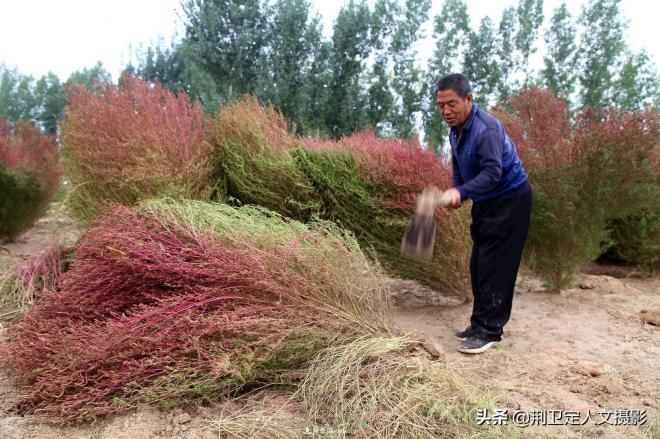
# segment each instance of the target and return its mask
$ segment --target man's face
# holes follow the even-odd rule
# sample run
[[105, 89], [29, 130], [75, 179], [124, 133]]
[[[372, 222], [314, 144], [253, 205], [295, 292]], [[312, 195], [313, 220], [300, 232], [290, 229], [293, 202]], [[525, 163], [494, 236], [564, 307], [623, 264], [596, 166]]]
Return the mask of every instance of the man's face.
[[442, 90], [437, 92], [437, 98], [438, 110], [443, 118], [450, 127], [461, 127], [467, 119], [472, 108], [472, 101], [473, 103], [472, 93], [468, 93], [467, 98], [462, 98], [452, 89]]

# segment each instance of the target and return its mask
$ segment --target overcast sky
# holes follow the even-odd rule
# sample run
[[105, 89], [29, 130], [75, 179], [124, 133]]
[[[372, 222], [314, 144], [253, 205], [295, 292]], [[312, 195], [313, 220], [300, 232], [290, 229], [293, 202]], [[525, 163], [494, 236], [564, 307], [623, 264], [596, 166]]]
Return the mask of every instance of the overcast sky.
[[[52, 70], [64, 80], [73, 71], [93, 65], [100, 60], [115, 79], [130, 57], [129, 47], [138, 48], [141, 44], [146, 46], [161, 39], [169, 42], [173, 35], [182, 31], [180, 0], [55, 0], [0, 0], [0, 63], [10, 68], [17, 68], [20, 72], [38, 77]], [[657, 66], [660, 56], [660, 33], [657, 22], [660, 12], [660, 2], [640, 0], [622, 0], [621, 5], [622, 13], [629, 21], [629, 28], [626, 34], [627, 43], [635, 50], [645, 48], [651, 55]], [[517, 0], [466, 0], [474, 29], [483, 16], [489, 15], [498, 24], [503, 8], [517, 4]], [[313, 6], [323, 17], [326, 35], [330, 35], [332, 26], [343, 1], [312, 0]], [[544, 27], [548, 23], [554, 9], [561, 4], [562, 0], [544, 0]], [[433, 44], [430, 40], [420, 45], [420, 57], [425, 60], [431, 55]], [[573, 16], [577, 15], [583, 0], [567, 2]], [[435, 16], [443, 5], [443, 0], [434, 0], [430, 15]], [[425, 32], [430, 36], [430, 21]], [[539, 52], [535, 63], [541, 62]]]

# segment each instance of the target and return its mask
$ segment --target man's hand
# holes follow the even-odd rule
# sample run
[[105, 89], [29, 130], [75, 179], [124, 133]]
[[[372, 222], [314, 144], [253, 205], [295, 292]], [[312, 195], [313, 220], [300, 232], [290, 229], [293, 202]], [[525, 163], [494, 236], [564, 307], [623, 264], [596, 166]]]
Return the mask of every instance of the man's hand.
[[443, 193], [443, 197], [447, 202], [447, 207], [452, 208], [459, 208], [461, 205], [461, 197], [460, 193], [457, 189], [452, 187], [448, 189]]

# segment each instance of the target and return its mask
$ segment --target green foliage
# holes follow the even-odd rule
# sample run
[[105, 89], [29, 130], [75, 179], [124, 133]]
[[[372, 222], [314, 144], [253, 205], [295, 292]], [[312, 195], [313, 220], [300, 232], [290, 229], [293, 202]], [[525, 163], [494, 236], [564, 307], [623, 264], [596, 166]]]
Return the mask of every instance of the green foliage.
[[56, 134], [59, 122], [63, 119], [67, 96], [67, 87], [76, 84], [92, 89], [111, 83], [110, 75], [99, 62], [91, 69], [85, 69], [72, 73], [66, 83], [62, 83], [57, 75], [51, 72], [36, 80], [32, 76], [22, 74], [15, 69], [11, 70], [0, 64], [0, 116], [10, 122], [15, 123], [30, 119], [44, 132], [48, 134]]
[[15, 69], [9, 69], [0, 63], [0, 116], [10, 122], [15, 123], [28, 119], [32, 119], [37, 106], [37, 100], [33, 94], [34, 80], [31, 75], [23, 75]]
[[417, 115], [421, 115], [423, 109], [422, 104], [426, 89], [424, 85], [425, 80], [423, 71], [416, 61], [417, 54], [414, 48], [415, 44], [424, 37], [424, 33], [419, 29], [427, 19], [431, 0], [406, 0], [405, 9], [396, 22], [396, 31], [393, 37], [390, 51], [394, 65], [392, 85], [398, 96], [393, 108], [394, 112], [392, 124], [395, 130], [396, 137], [408, 139], [412, 138], [415, 133], [415, 119]]
[[446, 141], [448, 130], [447, 126], [438, 113], [437, 109], [436, 96], [434, 95], [435, 83], [442, 75], [463, 68], [457, 62], [460, 53], [463, 53], [469, 42], [470, 31], [468, 10], [464, 0], [446, 0], [439, 15], [435, 17], [433, 35], [436, 41], [435, 49], [432, 57], [429, 61], [429, 66], [426, 93], [426, 102], [424, 116], [425, 141], [435, 150], [439, 152]]
[[584, 175], [579, 168], [582, 164], [564, 163], [556, 167], [536, 168], [531, 171], [534, 188], [534, 205], [527, 245], [527, 261], [536, 273], [544, 279], [546, 288], [555, 292], [571, 286], [575, 275], [587, 263], [596, 259], [606, 247], [606, 210], [583, 185], [590, 175]]
[[0, 238], [12, 240], [19, 234], [34, 223], [34, 221], [42, 215], [46, 209], [47, 203], [44, 203], [44, 191], [40, 182], [32, 176], [8, 170], [0, 162]]
[[515, 37], [515, 46], [521, 57], [519, 68], [524, 73], [523, 87], [530, 85], [531, 77], [529, 62], [529, 58], [537, 50], [535, 45], [540, 27], [543, 21], [543, 0], [520, 0], [516, 10], [516, 15], [518, 22], [518, 28]]
[[626, 27], [626, 23], [620, 15], [619, 6], [620, 0], [591, 0], [583, 9], [580, 19], [580, 24], [585, 27], [580, 39], [580, 64], [582, 68], [579, 79], [582, 87], [581, 96], [582, 105], [586, 107], [609, 108], [615, 72], [619, 66], [619, 58], [625, 49], [624, 31]]
[[104, 68], [102, 63], [99, 60], [93, 67], [89, 68], [86, 67], [80, 70], [73, 72], [66, 81], [66, 86], [68, 87], [76, 85], [85, 87], [87, 89], [95, 92], [112, 83], [111, 74]]
[[330, 67], [331, 71], [329, 98], [330, 105], [326, 108], [326, 124], [333, 138], [339, 138], [365, 126], [367, 101], [366, 92], [360, 81], [365, 62], [370, 52], [370, 12], [365, 0], [349, 0], [341, 9], [333, 26], [332, 47]]
[[49, 134], [56, 134], [59, 121], [63, 118], [67, 95], [64, 86], [59, 79], [54, 73], [50, 72], [37, 81], [34, 90], [35, 96], [39, 102], [38, 106], [39, 110], [35, 117], [45, 132]]
[[622, 67], [613, 89], [613, 99], [615, 107], [624, 111], [641, 111], [650, 105], [656, 107], [660, 106], [660, 78], [654, 65], [646, 52], [643, 50], [636, 54], [629, 52]]
[[310, 5], [308, 0], [279, 0], [273, 5], [272, 18], [268, 23], [269, 49], [260, 66], [260, 73], [257, 83], [257, 94], [263, 100], [272, 104], [278, 108], [287, 119], [294, 121], [302, 120], [305, 100], [303, 85], [312, 61], [313, 49], [312, 45], [318, 42], [321, 38], [320, 17], [309, 19]]
[[576, 69], [577, 65], [577, 60], [576, 29], [565, 2], [560, 7], [556, 8], [551, 20], [551, 26], [546, 30], [545, 39], [548, 48], [548, 52], [544, 58], [544, 68], [540, 73], [546, 85], [553, 90], [556, 96], [563, 96], [567, 98], [571, 95], [574, 89], [574, 84], [577, 79]]
[[267, 28], [264, 2], [257, 0], [187, 0], [183, 4], [186, 23], [186, 42], [189, 46], [193, 57], [210, 75], [217, 82], [222, 100], [228, 101], [254, 90], [258, 73], [259, 61], [267, 36]]
[[516, 62], [513, 55], [515, 46], [514, 37], [515, 37], [516, 21], [515, 9], [511, 7], [504, 9], [499, 25], [499, 45], [498, 49], [499, 63], [499, 69], [501, 76], [501, 80], [498, 84], [499, 102], [506, 102], [512, 93], [512, 79], [511, 77], [515, 70]]
[[471, 78], [471, 83], [476, 102], [483, 107], [489, 107], [495, 96], [500, 78], [499, 64], [497, 57], [497, 44], [495, 30], [492, 20], [488, 17], [484, 17], [481, 21], [478, 33], [472, 32], [469, 36], [469, 50], [466, 52], [464, 64], [464, 72], [468, 78]]
[[366, 124], [381, 133], [387, 133], [391, 131], [390, 122], [391, 116], [394, 106], [394, 93], [391, 87], [390, 48], [396, 25], [396, 17], [400, 12], [400, 6], [393, 0], [378, 0], [375, 5], [371, 16], [372, 38], [372, 53], [375, 59], [370, 72], [366, 75], [365, 84], [368, 88], [368, 93], [366, 115]]
[[305, 94], [304, 107], [302, 119], [300, 122], [303, 127], [303, 131], [318, 137], [322, 134], [328, 136], [330, 129], [325, 125], [326, 109], [330, 104], [329, 85], [331, 77], [330, 66], [330, 56], [332, 49], [331, 44], [327, 41], [322, 40], [320, 34], [310, 33], [310, 37], [316, 35], [315, 39], [311, 41], [312, 53], [312, 61], [304, 82], [303, 87]]
[[640, 191], [644, 199], [642, 207], [637, 211], [613, 220], [609, 224], [611, 239], [614, 244], [609, 253], [616, 258], [640, 267], [652, 273], [657, 272], [660, 268], [660, 182], [656, 182], [654, 185], [650, 185]]
[[193, 99], [198, 99], [204, 108], [206, 113], [215, 113], [220, 105], [220, 97], [216, 81], [193, 57], [191, 47], [185, 42], [178, 44], [173, 41], [170, 48], [164, 48], [159, 45], [148, 48], [145, 52], [138, 55], [138, 65], [136, 69], [131, 65], [127, 66], [126, 71], [134, 73], [149, 81], [158, 81], [165, 87], [177, 93], [183, 91]]

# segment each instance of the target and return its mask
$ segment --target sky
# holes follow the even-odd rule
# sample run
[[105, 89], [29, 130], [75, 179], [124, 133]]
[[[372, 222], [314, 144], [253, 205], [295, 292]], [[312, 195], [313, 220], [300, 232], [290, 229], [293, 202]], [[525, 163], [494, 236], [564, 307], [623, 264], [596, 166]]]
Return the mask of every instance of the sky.
[[[181, 35], [183, 30], [180, 0], [55, 0], [0, 0], [0, 63], [37, 78], [51, 70], [64, 81], [72, 71], [94, 66], [100, 60], [115, 79], [131, 57], [141, 47], [146, 47], [161, 40], [167, 43], [176, 35]], [[625, 40], [633, 50], [647, 49], [657, 66], [660, 59], [660, 34], [657, 23], [660, 12], [660, 2], [641, 0], [621, 0], [622, 15], [630, 21]], [[488, 15], [498, 24], [503, 8], [517, 5], [518, 0], [467, 0], [472, 26], [476, 29], [481, 18]], [[343, 1], [312, 0], [312, 7], [322, 15], [326, 36], [331, 35], [333, 22], [339, 11]], [[424, 61], [432, 55], [431, 23], [423, 28], [428, 38], [419, 45], [420, 58]], [[544, 0], [544, 28], [549, 22], [553, 11], [563, 0]], [[566, 2], [573, 16], [578, 15], [583, 0]], [[430, 16], [435, 16], [445, 1], [433, 0]], [[532, 66], [540, 66], [543, 50], [542, 46], [532, 61]]]

